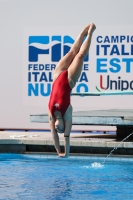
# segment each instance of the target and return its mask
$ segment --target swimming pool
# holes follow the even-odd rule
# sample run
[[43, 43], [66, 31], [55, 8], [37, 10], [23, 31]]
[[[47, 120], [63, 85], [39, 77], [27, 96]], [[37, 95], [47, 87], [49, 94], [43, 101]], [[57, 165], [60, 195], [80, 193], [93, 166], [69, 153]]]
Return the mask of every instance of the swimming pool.
[[105, 158], [101, 157], [93, 157], [89, 156], [81, 157], [71, 157], [68, 159], [57, 158], [57, 156], [35, 155], [11, 154], [0, 154], [0, 199], [3, 200], [7, 199], [14, 200], [43, 200], [47, 199], [52, 200], [77, 200], [75, 199], [90, 200], [96, 199], [100, 200], [104, 199], [109, 200], [129, 200], [133, 199], [133, 158], [129, 159], [113, 158], [108, 158], [103, 166], [101, 164]]

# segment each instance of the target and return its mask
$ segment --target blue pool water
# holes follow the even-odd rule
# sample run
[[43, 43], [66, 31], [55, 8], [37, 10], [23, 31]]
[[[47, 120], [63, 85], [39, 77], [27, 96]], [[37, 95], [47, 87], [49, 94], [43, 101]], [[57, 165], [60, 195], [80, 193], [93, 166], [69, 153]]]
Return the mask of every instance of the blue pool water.
[[0, 200], [46, 200], [77, 200], [104, 200], [102, 199], [110, 200], [133, 200], [133, 159], [128, 160], [115, 159], [113, 160], [107, 159], [104, 165], [100, 165], [105, 158], [83, 157], [75, 157], [75, 160], [71, 157], [68, 159], [63, 159], [55, 157], [50, 157], [33, 155], [5, 154], [0, 154]]

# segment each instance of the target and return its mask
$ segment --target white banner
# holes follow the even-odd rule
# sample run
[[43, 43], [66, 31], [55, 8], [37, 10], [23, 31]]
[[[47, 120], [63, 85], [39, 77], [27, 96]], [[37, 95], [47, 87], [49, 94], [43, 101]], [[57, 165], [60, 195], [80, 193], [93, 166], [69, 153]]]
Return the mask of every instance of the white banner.
[[[102, 27], [102, 26], [97, 28], [93, 36], [89, 54], [84, 60], [83, 69], [80, 77], [73, 92], [105, 91], [120, 91], [133, 90], [133, 42], [132, 27], [128, 26], [120, 26]], [[53, 76], [53, 72], [58, 62], [69, 50], [71, 46], [83, 27], [29, 27], [24, 29], [23, 54], [23, 102], [25, 106], [43, 106], [46, 110], [51, 91]], [[128, 97], [123, 97], [123, 101], [121, 101], [121, 96], [117, 97], [115, 95], [116, 105], [114, 102], [114, 97], [111, 96], [107, 97], [101, 97], [97, 99], [99, 97], [91, 97], [89, 100], [88, 97], [72, 97], [72, 103], [76, 109], [80, 110], [89, 109], [106, 108], [110, 109], [115, 107], [118, 108], [118, 102], [120, 102], [120, 107], [125, 108], [125, 100], [128, 104]], [[130, 101], [133, 100], [133, 96], [130, 96]], [[126, 105], [128, 108], [133, 106]]]

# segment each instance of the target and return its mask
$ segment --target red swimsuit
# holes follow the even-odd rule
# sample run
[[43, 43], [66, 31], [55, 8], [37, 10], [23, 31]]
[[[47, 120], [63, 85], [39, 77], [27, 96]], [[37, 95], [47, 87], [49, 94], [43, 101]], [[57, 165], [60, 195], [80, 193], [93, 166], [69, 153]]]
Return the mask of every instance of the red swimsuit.
[[61, 112], [62, 116], [63, 117], [67, 109], [70, 104], [70, 95], [71, 89], [69, 85], [68, 78], [68, 71], [66, 70], [62, 72], [57, 78], [53, 84], [50, 98], [48, 106], [50, 111], [53, 117], [56, 110]]

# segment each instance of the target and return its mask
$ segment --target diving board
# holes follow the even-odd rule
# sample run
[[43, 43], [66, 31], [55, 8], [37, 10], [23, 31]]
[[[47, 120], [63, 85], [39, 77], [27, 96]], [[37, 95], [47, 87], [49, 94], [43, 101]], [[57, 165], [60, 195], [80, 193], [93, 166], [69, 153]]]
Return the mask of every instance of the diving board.
[[[133, 109], [108, 109], [104, 110], [97, 110], [79, 111], [73, 112], [73, 125], [90, 125], [111, 126], [119, 126], [123, 125], [128, 126], [133, 126]], [[30, 115], [30, 121], [33, 122], [45, 123], [49, 123], [49, 120], [47, 112], [46, 114], [38, 114]]]
[[[83, 111], [73, 112], [73, 119], [72, 121], [73, 125], [91, 125], [96, 126], [94, 125], [107, 126], [116, 126], [117, 128], [117, 139], [122, 139], [128, 135], [133, 132], [133, 109], [109, 109], [111, 110], [105, 109], [107, 110], [93, 110]], [[30, 122], [43, 123], [49, 123], [49, 121], [48, 114], [32, 114], [34, 115], [30, 115]], [[133, 140], [133, 136], [129, 138]]]
[[71, 96], [108, 96], [111, 95], [109, 96], [114, 95], [133, 95], [133, 91], [110, 91], [104, 92], [106, 91], [102, 92], [84, 92], [78, 93], [80, 92], [75, 93], [71, 93]]

